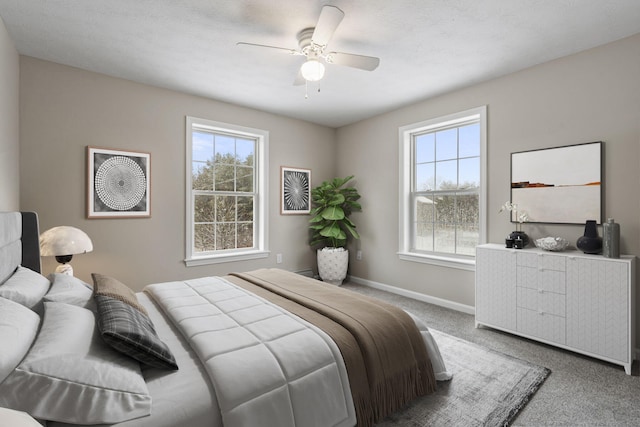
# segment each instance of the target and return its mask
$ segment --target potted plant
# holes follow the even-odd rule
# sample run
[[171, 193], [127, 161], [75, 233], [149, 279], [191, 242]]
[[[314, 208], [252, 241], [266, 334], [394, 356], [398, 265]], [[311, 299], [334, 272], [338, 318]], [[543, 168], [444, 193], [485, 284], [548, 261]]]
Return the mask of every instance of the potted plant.
[[322, 246], [317, 250], [318, 270], [319, 274], [323, 281], [336, 285], [340, 285], [346, 276], [348, 265], [348, 252], [346, 246], [350, 238], [360, 239], [355, 225], [349, 218], [353, 211], [361, 211], [361, 205], [357, 202], [360, 196], [356, 188], [349, 186], [345, 186], [353, 177], [353, 175], [345, 178], [335, 178], [329, 181], [325, 181], [319, 186], [311, 190], [312, 206], [310, 224], [310, 243], [311, 247]]

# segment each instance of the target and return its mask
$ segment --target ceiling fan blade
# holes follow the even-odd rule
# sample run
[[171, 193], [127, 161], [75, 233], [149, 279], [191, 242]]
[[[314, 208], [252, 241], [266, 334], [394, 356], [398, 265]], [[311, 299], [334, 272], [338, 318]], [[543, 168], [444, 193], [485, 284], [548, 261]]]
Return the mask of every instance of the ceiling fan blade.
[[264, 48], [281, 51], [281, 52], [290, 54], [291, 55], [303, 55], [303, 53], [293, 49], [279, 47], [267, 45], [258, 44], [243, 42], [239, 42], [235, 44], [239, 46], [244, 46], [255, 47]]
[[336, 29], [344, 17], [344, 11], [334, 6], [326, 5], [322, 8], [321, 13], [312, 36], [313, 43], [321, 46], [325, 46], [327, 45]]
[[338, 52], [332, 52], [326, 55], [326, 59], [328, 63], [340, 65], [371, 71], [375, 70], [378, 66], [380, 62], [380, 59], [376, 57], [367, 56]]

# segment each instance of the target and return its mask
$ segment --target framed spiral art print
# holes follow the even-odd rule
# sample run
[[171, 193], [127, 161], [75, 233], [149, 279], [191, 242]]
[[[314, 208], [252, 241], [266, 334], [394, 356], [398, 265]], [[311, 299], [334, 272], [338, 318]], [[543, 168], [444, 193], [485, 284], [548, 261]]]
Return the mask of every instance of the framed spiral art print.
[[311, 207], [310, 189], [311, 173], [310, 169], [304, 169], [287, 167], [281, 166], [281, 214], [309, 214]]
[[92, 147], [87, 147], [87, 173], [88, 177], [87, 218], [121, 218], [150, 217], [151, 213], [150, 186], [150, 154], [130, 151]]

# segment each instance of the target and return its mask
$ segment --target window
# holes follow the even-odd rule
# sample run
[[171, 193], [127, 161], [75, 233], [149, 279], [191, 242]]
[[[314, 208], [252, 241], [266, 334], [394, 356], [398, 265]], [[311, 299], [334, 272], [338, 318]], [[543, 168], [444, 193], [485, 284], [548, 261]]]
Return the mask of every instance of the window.
[[267, 256], [267, 175], [268, 132], [191, 117], [187, 117], [187, 203], [187, 235], [186, 262], [187, 266], [265, 257]]
[[485, 219], [486, 145], [486, 106], [406, 126], [400, 128], [400, 214], [401, 226], [399, 255], [401, 259], [449, 266], [466, 269], [473, 269], [475, 264], [475, 246], [486, 241]]

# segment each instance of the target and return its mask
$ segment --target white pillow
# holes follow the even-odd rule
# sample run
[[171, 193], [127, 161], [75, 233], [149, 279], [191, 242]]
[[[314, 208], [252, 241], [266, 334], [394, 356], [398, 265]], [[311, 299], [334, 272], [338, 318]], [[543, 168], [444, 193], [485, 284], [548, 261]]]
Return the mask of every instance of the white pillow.
[[31, 310], [15, 302], [4, 298], [0, 298], [0, 341], [2, 348], [0, 352], [0, 383], [15, 369], [27, 353], [36, 336], [40, 321], [39, 316]]
[[151, 411], [151, 397], [141, 373], [139, 364], [134, 360], [112, 349], [104, 343], [96, 327], [94, 314], [89, 310], [73, 305], [55, 302], [44, 302], [45, 312], [42, 327], [31, 350], [23, 361], [0, 385], [0, 406], [26, 412], [35, 418], [77, 424], [112, 424], [148, 415]]
[[0, 408], [0, 426], [23, 427], [42, 427], [42, 425], [35, 420], [26, 413], [5, 408]]
[[22, 266], [18, 267], [11, 277], [4, 282], [0, 287], [0, 296], [11, 300], [27, 307], [33, 309], [40, 303], [50, 287], [50, 282], [47, 278], [36, 272]]
[[44, 297], [44, 301], [57, 302], [62, 302], [87, 308], [95, 312], [95, 303], [93, 299], [93, 287], [90, 285], [75, 277], [60, 273], [53, 273], [48, 276], [51, 282], [51, 286], [48, 292]]

